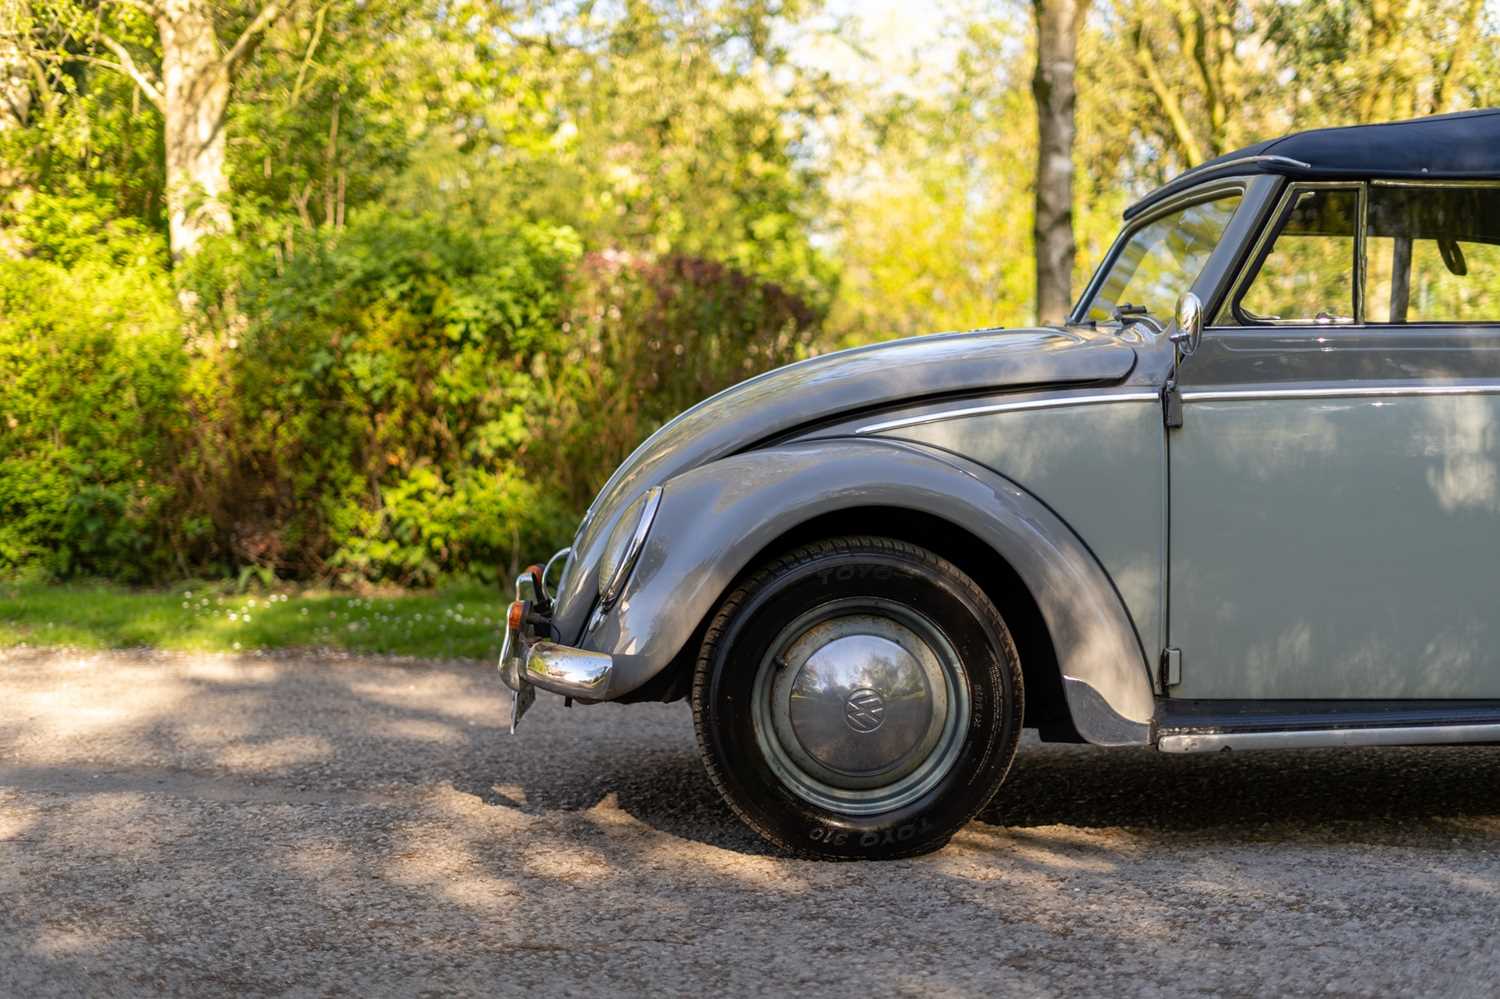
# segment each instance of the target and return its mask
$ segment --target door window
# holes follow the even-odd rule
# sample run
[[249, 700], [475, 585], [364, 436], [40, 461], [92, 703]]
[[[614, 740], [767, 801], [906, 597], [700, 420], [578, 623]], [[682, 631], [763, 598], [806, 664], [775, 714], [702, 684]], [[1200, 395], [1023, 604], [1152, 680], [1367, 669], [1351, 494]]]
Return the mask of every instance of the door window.
[[1359, 190], [1351, 188], [1301, 190], [1281, 218], [1274, 238], [1249, 284], [1232, 306], [1230, 324], [1349, 324], [1355, 322], [1354, 290]]
[[1500, 323], [1500, 187], [1390, 187], [1375, 185], [1369, 190], [1366, 235], [1367, 280], [1365, 302], [1366, 322], [1385, 324], [1426, 323]]

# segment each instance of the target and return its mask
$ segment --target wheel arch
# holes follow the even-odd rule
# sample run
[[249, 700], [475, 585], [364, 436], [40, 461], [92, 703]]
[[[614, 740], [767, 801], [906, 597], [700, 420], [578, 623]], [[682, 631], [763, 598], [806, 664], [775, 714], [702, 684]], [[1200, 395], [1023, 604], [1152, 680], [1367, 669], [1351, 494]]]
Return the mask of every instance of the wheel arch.
[[616, 610], [602, 619], [592, 646], [613, 651], [618, 659], [654, 660], [647, 677], [620, 700], [662, 700], [681, 696], [706, 625], [726, 592], [767, 558], [819, 538], [856, 534], [882, 535], [925, 547], [957, 565], [979, 584], [1005, 617], [1020, 652], [1027, 693], [1027, 726], [1041, 729], [1045, 738], [1116, 745], [1148, 742], [1154, 701], [1149, 674], [1130, 618], [1102, 567], [1066, 524], [1012, 482], [950, 454], [907, 442], [828, 440], [747, 453], [695, 469], [668, 483], [662, 509], [627, 595]]

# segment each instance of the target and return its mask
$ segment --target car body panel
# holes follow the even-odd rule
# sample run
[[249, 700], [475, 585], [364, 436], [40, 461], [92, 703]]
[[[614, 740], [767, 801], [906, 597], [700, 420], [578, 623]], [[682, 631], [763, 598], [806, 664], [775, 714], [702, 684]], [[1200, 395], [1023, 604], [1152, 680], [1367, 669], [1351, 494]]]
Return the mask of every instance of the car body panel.
[[1500, 605], [1493, 588], [1500, 564], [1500, 331], [1492, 327], [1313, 328], [1208, 329], [1201, 350], [1183, 370], [1184, 426], [1172, 434], [1171, 639], [1183, 652], [1182, 684], [1172, 694], [1186, 698], [1500, 698]]
[[615, 697], [643, 684], [680, 651], [732, 581], [764, 547], [801, 522], [846, 508], [904, 507], [940, 517], [980, 538], [1017, 571], [1036, 601], [1051, 634], [1077, 727], [1090, 742], [1115, 745], [1148, 743], [1155, 706], [1150, 674], [1127, 611], [1109, 578], [1087, 547], [1052, 511], [1014, 483], [970, 461], [926, 446], [889, 440], [822, 439], [740, 454], [684, 472], [667, 483], [654, 529], [620, 603], [584, 635], [585, 646], [613, 654], [617, 676], [610, 689]]
[[963, 456], [1001, 474], [1047, 505], [1086, 543], [1126, 603], [1147, 661], [1156, 662], [1165, 643], [1166, 447], [1160, 399], [1152, 392], [1100, 394], [1107, 402], [1006, 410], [946, 418], [884, 431], [884, 435], [933, 446]]
[[751, 378], [691, 408], [658, 430], [622, 464], [599, 494], [579, 532], [572, 561], [560, 585], [554, 629], [561, 641], [574, 641], [587, 620], [596, 594], [593, 574], [584, 568], [596, 563], [617, 517], [646, 489], [663, 483], [679, 473], [851, 411], [872, 411], [926, 398], [969, 395], [1043, 385], [1112, 383], [1126, 377], [1137, 362], [1133, 346], [1108, 331], [1049, 328], [945, 334], [893, 341], [816, 357]]

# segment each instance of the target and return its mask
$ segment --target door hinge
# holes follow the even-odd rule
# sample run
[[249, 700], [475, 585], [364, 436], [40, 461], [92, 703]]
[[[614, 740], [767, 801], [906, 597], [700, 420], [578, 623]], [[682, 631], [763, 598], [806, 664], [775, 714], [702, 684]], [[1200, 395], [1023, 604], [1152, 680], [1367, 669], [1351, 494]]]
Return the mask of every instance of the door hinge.
[[1183, 424], [1183, 407], [1181, 393], [1174, 376], [1162, 390], [1162, 401], [1165, 427], [1169, 429], [1181, 428]]
[[1182, 662], [1180, 649], [1175, 647], [1168, 647], [1163, 650], [1161, 658], [1161, 679], [1163, 690], [1179, 685], [1182, 681], [1181, 670]]

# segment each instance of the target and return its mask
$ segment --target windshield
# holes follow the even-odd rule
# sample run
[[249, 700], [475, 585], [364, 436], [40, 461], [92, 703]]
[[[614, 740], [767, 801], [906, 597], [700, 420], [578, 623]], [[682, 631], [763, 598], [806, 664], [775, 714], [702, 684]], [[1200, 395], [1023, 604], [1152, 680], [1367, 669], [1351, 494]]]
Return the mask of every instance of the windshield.
[[1154, 317], [1165, 318], [1174, 314], [1177, 296], [1190, 288], [1202, 270], [1240, 201], [1237, 193], [1214, 200], [1201, 202], [1157, 218], [1134, 232], [1120, 250], [1089, 304], [1084, 318], [1099, 321], [1112, 320], [1119, 306], [1127, 304], [1142, 306]]

